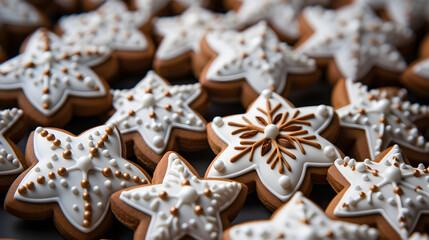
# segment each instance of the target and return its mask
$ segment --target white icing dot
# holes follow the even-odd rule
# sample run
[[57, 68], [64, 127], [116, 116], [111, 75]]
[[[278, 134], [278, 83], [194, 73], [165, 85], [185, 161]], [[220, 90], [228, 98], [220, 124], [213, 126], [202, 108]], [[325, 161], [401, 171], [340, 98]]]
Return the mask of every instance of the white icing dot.
[[48, 182], [48, 186], [51, 188], [54, 188], [55, 186], [55, 182], [53, 180], [49, 180]]
[[401, 174], [401, 170], [399, 168], [392, 166], [390, 167], [388, 167], [384, 173], [384, 177], [386, 181], [393, 182], [400, 182], [401, 180], [402, 175]]
[[267, 99], [271, 98], [272, 96], [272, 91], [269, 89], [265, 89], [261, 92], [261, 96], [262, 96]]
[[59, 159], [58, 158], [57, 154], [51, 154], [51, 160], [55, 161]]
[[106, 149], [102, 151], [103, 156], [109, 158], [107, 157], [111, 157], [110, 156], [109, 150]]
[[42, 132], [43, 130], [43, 128], [39, 126], [40, 127], [37, 127], [35, 131], [37, 132], [35, 133], [39, 133], [38, 134]]
[[273, 140], [277, 138], [277, 137], [280, 132], [276, 125], [272, 124], [270, 124], [266, 126], [264, 130], [264, 134], [266, 138], [273, 139]]
[[317, 109], [318, 114], [323, 117], [325, 118], [329, 116], [329, 110], [326, 105], [319, 105]]
[[360, 162], [356, 164], [356, 168], [358, 172], [365, 172], [366, 170], [367, 169], [365, 164], [361, 162]]
[[73, 207], [72, 207], [74, 211], [77, 211], [75, 212], [79, 211], [79, 208], [77, 204], [73, 204]]
[[73, 194], [77, 195], [79, 192], [77, 188], [78, 187], [73, 186], [72, 188], [71, 186], [71, 190]]
[[335, 158], [336, 156], [337, 158], [335, 150], [332, 146], [327, 146], [324, 148], [324, 152], [325, 156], [326, 156], [331, 159]]
[[106, 180], [105, 182], [104, 180], [104, 186], [109, 189], [112, 188], [112, 182], [110, 180]]
[[279, 178], [279, 183], [282, 188], [286, 189], [290, 186], [291, 182], [290, 178], [287, 176], [284, 175]]
[[94, 186], [93, 189], [94, 193], [99, 194], [100, 192], [100, 188], [98, 186]]
[[152, 141], [155, 147], [160, 148], [163, 146], [163, 139], [159, 136], [154, 136]]
[[213, 119], [213, 123], [218, 127], [222, 127], [224, 124], [224, 122], [222, 118], [218, 116], [217, 116]]
[[111, 166], [116, 167], [117, 166], [117, 162], [116, 159], [111, 159], [109, 162]]
[[214, 163], [213, 168], [214, 166], [215, 170], [219, 171], [219, 172], [224, 170], [225, 166], [223, 162], [224, 161], [218, 160]]
[[47, 168], [52, 169], [53, 167], [52, 163], [50, 162], [49, 161], [46, 165]]
[[67, 187], [68, 185], [67, 181], [65, 179], [61, 179], [60, 183], [63, 187]]
[[103, 207], [103, 203], [101, 202], [97, 202], [97, 204], [96, 204], [99, 209], [102, 209]]
[[120, 184], [122, 188], [125, 188], [126, 186], [126, 182], [125, 181], [121, 181], [121, 183]]

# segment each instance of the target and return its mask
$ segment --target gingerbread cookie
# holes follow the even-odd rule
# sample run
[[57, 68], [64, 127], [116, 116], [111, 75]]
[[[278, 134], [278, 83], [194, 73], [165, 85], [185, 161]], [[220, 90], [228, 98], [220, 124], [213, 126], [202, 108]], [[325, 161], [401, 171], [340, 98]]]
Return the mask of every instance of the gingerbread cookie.
[[207, 96], [201, 89], [200, 84], [178, 85], [172, 86], [167, 82], [151, 70], [133, 89], [119, 90], [113, 91], [113, 105], [115, 113], [110, 118], [107, 122], [115, 123], [120, 130], [130, 153], [134, 152], [138, 159], [146, 166], [153, 170], [166, 151], [179, 149], [186, 151], [193, 151], [207, 148], [206, 121], [197, 113], [192, 109], [197, 109], [203, 112], [207, 105]]
[[12, 109], [6, 109], [0, 111], [0, 191], [4, 191], [8, 189], [17, 176], [26, 168], [26, 164], [24, 161], [24, 156], [20, 149], [16, 145], [12, 139], [17, 140], [25, 134], [26, 128], [26, 119], [24, 116], [23, 111], [19, 109], [14, 108]]
[[372, 161], [368, 159], [361, 163], [348, 157], [338, 159], [328, 172], [328, 180], [334, 189], [339, 193], [331, 202], [326, 210], [327, 215], [335, 219], [361, 224], [365, 223], [377, 227], [383, 239], [407, 239], [415, 231], [428, 232], [429, 194], [429, 171], [422, 163], [416, 169], [406, 163], [397, 144], [384, 151]]
[[402, 75], [401, 83], [413, 92], [422, 97], [428, 99], [429, 97], [429, 58], [420, 58], [409, 65], [409, 66]]
[[300, 19], [300, 24], [303, 36], [298, 43], [296, 48], [298, 52], [304, 53], [311, 57], [315, 58], [319, 66], [327, 69], [329, 81], [333, 83], [342, 78], [348, 78], [354, 81], [358, 81], [374, 85], [387, 85], [398, 84], [400, 74], [406, 67], [406, 63], [397, 47], [410, 43], [412, 39], [412, 32], [409, 28], [390, 22], [385, 22], [378, 18], [371, 8], [363, 3], [357, 2], [355, 4], [343, 7], [337, 10], [329, 10], [318, 7], [309, 7], [304, 10]]
[[322, 209], [310, 200], [304, 197], [301, 192], [297, 192], [289, 201], [274, 212], [270, 220], [266, 220], [252, 221], [235, 225], [227, 229], [224, 233], [224, 240], [239, 240], [246, 239], [250, 240], [255, 239], [321, 239], [342, 239], [365, 240], [370, 239], [377, 240], [379, 235], [377, 230], [366, 225], [359, 225], [338, 221], [333, 221], [326, 216]]
[[281, 40], [292, 44], [296, 42], [300, 36], [298, 17], [300, 13], [306, 6], [313, 5], [322, 5], [326, 6], [331, 0], [294, 0], [290, 1], [278, 0], [260, 0], [256, 1], [252, 0], [223, 0], [224, 3], [227, 9], [233, 9], [236, 13], [236, 21], [238, 21], [241, 26], [250, 26], [262, 20], [267, 21], [277, 34]]
[[96, 66], [99, 71], [109, 67], [108, 52], [105, 48], [94, 46], [78, 47], [65, 45], [59, 37], [45, 29], [40, 29], [31, 36], [24, 48], [23, 53], [5, 62], [0, 65], [0, 96], [1, 106], [18, 105], [36, 124], [57, 126], [67, 124], [73, 115], [86, 116], [93, 116], [98, 115], [110, 108], [111, 98], [108, 85], [88, 66]]
[[198, 64], [193, 61], [194, 55], [200, 51], [200, 42], [203, 37], [208, 31], [218, 29], [231, 29], [237, 26], [234, 21], [234, 14], [230, 13], [222, 14], [215, 13], [198, 7], [191, 7], [180, 15], [171, 17], [165, 17], [154, 19], [153, 31], [161, 40], [158, 47], [153, 64], [155, 70], [162, 76], [168, 78], [179, 78], [187, 76], [191, 74], [193, 64]]
[[318, 81], [320, 75], [314, 60], [306, 57], [305, 55], [294, 52], [286, 43], [279, 41], [275, 33], [263, 21], [241, 32], [237, 32], [232, 30], [226, 31], [213, 31], [208, 33], [202, 40], [200, 53], [197, 59], [199, 63], [208, 62], [200, 75], [200, 81], [204, 89], [206, 89], [210, 97], [223, 101], [240, 99], [244, 106], [248, 106], [254, 99], [256, 99], [263, 89], [269, 88], [285, 97], [287, 96], [291, 88], [296, 89], [301, 89], [310, 87]]
[[244, 203], [248, 187], [235, 181], [205, 178], [200, 178], [194, 168], [184, 159], [175, 152], [167, 152], [157, 166], [154, 174], [153, 183], [146, 186], [135, 187], [119, 191], [111, 196], [112, 210], [118, 220], [128, 227], [135, 230], [134, 239], [185, 239], [189, 238], [196, 239], [222, 239], [222, 231], [236, 216]]
[[206, 177], [226, 178], [235, 180], [245, 183], [252, 190], [256, 189], [259, 197], [264, 205], [272, 211], [287, 201], [298, 191], [303, 191], [306, 195], [310, 192], [313, 183], [324, 183], [327, 170], [342, 153], [329, 141], [335, 140], [339, 127], [338, 118], [333, 108], [325, 105], [296, 108], [289, 102], [266, 88], [262, 93], [248, 109], [246, 113], [229, 116], [221, 118], [217, 117], [207, 125], [208, 139], [213, 151], [218, 155], [209, 166], [206, 173]]
[[429, 143], [418, 129], [427, 130], [429, 117], [428, 106], [415, 103], [413, 104], [408, 101], [403, 100], [404, 95], [403, 90], [399, 90], [395, 93], [387, 90], [368, 90], [367, 86], [346, 80], [342, 80], [337, 83], [332, 93], [332, 104], [335, 108], [337, 113], [340, 118], [341, 132], [337, 142], [338, 146], [346, 151], [348, 155], [362, 161], [367, 158], [373, 159], [387, 148], [394, 144], [400, 145], [403, 151], [407, 156], [413, 165], [418, 165], [420, 162], [429, 163]]
[[119, 0], [112, 0], [107, 2], [94, 11], [63, 17], [59, 20], [58, 27], [58, 31], [62, 33], [62, 37], [66, 43], [81, 46], [86, 46], [87, 44], [99, 46], [106, 46], [112, 50], [113, 57], [118, 59], [120, 68], [123, 72], [141, 73], [150, 66], [155, 49], [152, 40], [140, 30], [147, 21], [147, 16], [138, 12], [128, 10], [126, 4]]
[[30, 220], [40, 220], [52, 217], [60, 233], [67, 238], [74, 239], [92, 239], [98, 237], [108, 229], [113, 219], [110, 209], [110, 195], [119, 190], [129, 187], [148, 183], [149, 177], [139, 166], [127, 160], [122, 157], [122, 143], [119, 131], [114, 125], [110, 124], [96, 127], [86, 131], [79, 136], [75, 136], [68, 132], [58, 129], [38, 127], [29, 137], [26, 150], [26, 162], [32, 167], [20, 175], [11, 187], [6, 197], [5, 204], [6, 211], [20, 218]]

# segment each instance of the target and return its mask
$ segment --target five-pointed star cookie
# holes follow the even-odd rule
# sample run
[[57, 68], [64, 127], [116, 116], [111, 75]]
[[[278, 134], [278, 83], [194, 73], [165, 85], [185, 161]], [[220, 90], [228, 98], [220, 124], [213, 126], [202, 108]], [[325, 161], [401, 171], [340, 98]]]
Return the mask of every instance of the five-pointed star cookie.
[[245, 199], [247, 192], [247, 187], [235, 181], [215, 179], [201, 179], [191, 165], [174, 152], [167, 152], [155, 170], [153, 184], [121, 191], [112, 195], [112, 209], [116, 217], [126, 225], [136, 230], [134, 239], [182, 239], [187, 236], [196, 239], [222, 239], [222, 229], [227, 226], [238, 213]]
[[[301, 12], [306, 6], [318, 4], [322, 4], [326, 5], [330, 0], [291, 0], [287, 1], [281, 0], [260, 0], [256, 1], [252, 0], [242, 0], [241, 3], [240, 8], [236, 10], [236, 18], [240, 25], [247, 26], [254, 24], [262, 20], [266, 21], [278, 32], [281, 39], [290, 43], [294, 42], [300, 37], [299, 28], [298, 17]], [[232, 2], [236, 2], [238, 0], [232, 0]]]
[[5, 205], [6, 210], [19, 217], [26, 219], [43, 219], [52, 216], [54, 220], [61, 222], [61, 226], [58, 230], [65, 236], [72, 236], [77, 239], [88, 238], [93, 238], [99, 235], [108, 228], [112, 216], [109, 212], [110, 206], [110, 195], [118, 190], [148, 182], [147, 174], [138, 166], [122, 157], [122, 144], [119, 131], [113, 124], [91, 128], [77, 137], [63, 130], [38, 127], [29, 138], [27, 145], [28, 156], [27, 161], [32, 167], [21, 175], [12, 186], [8, 193]]
[[[354, 157], [360, 160], [367, 158], [373, 159], [388, 147], [394, 144], [398, 144], [409, 157], [410, 161], [417, 164], [422, 161], [428, 163], [429, 151], [429, 144], [425, 138], [419, 131], [418, 127], [415, 123], [429, 119], [428, 106], [415, 103], [413, 104], [408, 101], [403, 100], [403, 91], [389, 94], [387, 90], [368, 90], [367, 86], [346, 80], [338, 82], [332, 96], [333, 104], [340, 119], [340, 124], [344, 131], [339, 141], [347, 141], [346, 138], [354, 138], [350, 140], [356, 142], [356, 151], [359, 155]], [[364, 134], [363, 141], [356, 141], [356, 139], [362, 136], [350, 133], [354, 131], [359, 131]], [[339, 105], [342, 102], [346, 104]]]
[[[338, 120], [333, 108], [322, 105], [315, 107], [305, 107], [297, 108], [277, 94], [265, 89], [261, 95], [249, 108], [245, 114], [232, 115], [223, 118], [217, 117], [208, 126], [208, 135], [212, 148], [216, 153], [222, 150], [207, 169], [206, 176], [210, 177], [235, 179], [246, 183], [257, 182], [257, 191], [265, 194], [257, 194], [265, 199], [261, 200], [269, 209], [275, 209], [293, 196], [293, 194], [301, 189], [303, 181], [308, 178], [313, 170], [317, 171], [316, 175], [326, 175], [327, 168], [341, 155], [334, 145], [326, 139], [333, 140], [338, 127]], [[256, 170], [256, 175], [252, 173]]]
[[57, 125], [66, 124], [73, 114], [73, 105], [81, 107], [75, 114], [95, 115], [105, 110], [110, 100], [107, 84], [94, 72], [88, 67], [99, 64], [107, 57], [105, 48], [92, 46], [78, 47], [65, 45], [59, 37], [45, 29], [40, 29], [30, 37], [23, 53], [5, 62], [0, 65], [0, 91], [4, 93], [0, 97], [4, 104], [13, 101], [17, 101], [21, 108], [35, 121], [44, 125]]
[[[419, 219], [422, 214], [429, 214], [429, 171], [422, 163], [416, 168], [409, 165], [405, 164], [399, 147], [396, 144], [379, 155], [374, 161], [366, 160], [363, 162], [358, 162], [354, 159], [347, 157], [343, 159], [339, 158], [329, 170], [328, 178], [336, 190], [342, 189], [340, 193], [332, 200], [326, 211], [329, 216], [334, 216], [338, 219], [342, 219], [352, 222], [361, 222], [359, 219], [367, 217], [367, 223], [372, 224], [377, 223], [378, 229], [383, 237], [387, 239], [407, 239], [417, 226], [425, 225]], [[378, 218], [373, 215], [381, 215], [382, 219]], [[387, 223], [383, 225], [381, 220]]]
[[[294, 52], [286, 43], [280, 41], [274, 32], [267, 26], [266, 22], [263, 21], [242, 32], [237, 32], [232, 30], [226, 31], [213, 31], [208, 33], [203, 40], [211, 51], [215, 53], [214, 59], [209, 62], [203, 71], [200, 78], [203, 87], [207, 88], [209, 93], [215, 94], [217, 90], [223, 86], [228, 89], [228, 85], [232, 84], [236, 85], [236, 82], [242, 80], [243, 84], [249, 84], [252, 90], [252, 95], [247, 91], [235, 90], [231, 87], [232, 91], [246, 95], [251, 95], [254, 97], [247, 97], [247, 105], [258, 96], [263, 89], [268, 88], [282, 95], [286, 95], [289, 92], [290, 86], [299, 85], [305, 85], [304, 82], [311, 86], [311, 83], [318, 79], [317, 69], [315, 61], [306, 57], [305, 55]], [[241, 96], [235, 96], [231, 94], [230, 98], [238, 98]]]
[[[154, 169], [159, 160], [166, 151], [178, 148], [196, 149], [206, 142], [205, 121], [199, 114], [192, 110], [191, 105], [194, 109], [197, 105], [203, 106], [206, 100], [199, 84], [179, 85], [172, 86], [151, 70], [145, 78], [140, 81], [133, 89], [119, 90], [113, 91], [113, 106], [116, 111], [108, 121], [117, 125], [123, 135], [125, 142], [133, 140], [135, 153], [139, 159]], [[184, 140], [186, 146], [180, 142], [179, 138]], [[176, 129], [179, 130], [180, 134], [175, 133]], [[190, 139], [188, 135], [193, 135]]]
[[256, 239], [262, 239], [267, 240], [272, 239], [315, 239], [351, 239], [355, 240], [378, 239], [378, 232], [375, 228], [370, 228], [366, 225], [359, 225], [338, 221], [334, 221], [325, 215], [322, 209], [310, 200], [304, 197], [302, 192], [297, 192], [289, 201], [274, 212], [270, 220], [253, 221], [235, 225], [227, 229], [224, 233], [224, 240], [240, 240], [245, 239], [249, 240]]
[[407, 28], [391, 22], [385, 22], [379, 19], [369, 6], [362, 3], [357, 3], [335, 10], [327, 10], [320, 7], [310, 7], [303, 10], [303, 23], [309, 32], [297, 45], [298, 51], [316, 59], [320, 65], [326, 65], [326, 58], [330, 59], [329, 76], [333, 83], [342, 77], [350, 79], [354, 81], [363, 81], [370, 82], [372, 76], [371, 73], [375, 71], [376, 75], [381, 75], [388, 79], [399, 80], [393, 73], [401, 73], [406, 67], [406, 63], [396, 47], [409, 42], [412, 36], [412, 31]]
[[44, 20], [40, 13], [35, 7], [23, 0], [0, 0], [0, 26], [4, 24], [16, 25], [25, 26], [39, 26], [44, 24]]

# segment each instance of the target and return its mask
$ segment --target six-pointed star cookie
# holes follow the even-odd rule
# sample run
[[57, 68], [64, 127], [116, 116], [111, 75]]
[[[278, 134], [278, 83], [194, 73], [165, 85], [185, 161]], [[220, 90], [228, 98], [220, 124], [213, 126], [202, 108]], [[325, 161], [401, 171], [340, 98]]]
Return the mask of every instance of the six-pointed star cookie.
[[122, 157], [122, 144], [119, 130], [112, 124], [92, 128], [77, 137], [63, 130], [38, 127], [30, 136], [27, 145], [27, 163], [33, 166], [21, 175], [14, 183], [8, 193], [5, 203], [5, 207], [8, 212], [24, 219], [44, 219], [52, 216], [56, 222], [61, 222], [61, 228], [57, 229], [65, 236], [80, 239], [95, 238], [109, 228], [112, 215], [110, 213], [110, 195], [118, 190], [141, 184], [148, 183], [148, 175], [138, 166]]
[[[342, 80], [337, 83], [332, 94], [332, 102], [340, 119], [340, 124], [342, 128], [342, 132], [338, 140], [340, 148], [355, 149], [350, 155], [355, 158], [362, 160], [366, 158], [374, 159], [380, 153], [393, 144], [398, 144], [407, 155], [411, 162], [416, 165], [421, 162], [429, 163], [428, 159], [429, 155], [429, 143], [419, 131], [419, 122], [423, 123], [429, 119], [428, 106], [415, 103], [413, 104], [408, 101], [403, 100], [403, 90], [396, 91], [389, 94], [389, 90], [375, 89], [377, 90], [368, 90], [367, 86], [347, 80]], [[354, 141], [354, 144], [347, 144]]]
[[401, 83], [405, 86], [410, 90], [422, 97], [428, 99], [429, 97], [429, 58], [425, 57], [416, 60], [411, 64], [409, 66], [404, 72], [401, 79]]
[[256, 188], [262, 201], [270, 209], [275, 209], [292, 197], [294, 193], [300, 190], [306, 190], [312, 181], [318, 181], [313, 178], [315, 175], [324, 176], [329, 166], [341, 155], [334, 145], [327, 140], [335, 140], [339, 125], [338, 120], [333, 108], [322, 105], [314, 107], [305, 107], [297, 108], [277, 94], [265, 89], [261, 95], [249, 108], [245, 114], [232, 115], [223, 118], [217, 117], [207, 126], [209, 142], [212, 148], [219, 155], [213, 160], [206, 173], [206, 177], [227, 178], [250, 184], [256, 181]]
[[375, 228], [370, 228], [366, 225], [359, 225], [338, 221], [334, 221], [330, 219], [325, 214], [315, 203], [303, 196], [302, 192], [297, 192], [288, 202], [280, 207], [272, 216], [270, 220], [245, 222], [241, 224], [235, 225], [227, 229], [224, 233], [224, 240], [240, 240], [245, 239], [250, 240], [265, 239], [263, 240], [276, 239], [350, 239], [357, 240], [378, 239], [378, 232]]
[[339, 193], [331, 202], [326, 211], [329, 216], [342, 220], [359, 223], [364, 219], [367, 224], [376, 224], [383, 238], [388, 239], [407, 239], [414, 230], [423, 230], [427, 228], [421, 215], [429, 214], [429, 171], [422, 163], [416, 168], [409, 165], [405, 164], [399, 147], [395, 145], [380, 154], [374, 161], [366, 160], [363, 162], [356, 162], [356, 160], [348, 157], [336, 160], [334, 165], [329, 170], [328, 179], [331, 184]]
[[382, 76], [387, 80], [399, 80], [398, 73], [402, 72], [406, 67], [406, 63], [400, 53], [396, 48], [410, 42], [412, 35], [412, 31], [407, 28], [391, 22], [385, 22], [379, 19], [369, 6], [362, 3], [358, 3], [335, 10], [329, 10], [318, 7], [310, 7], [303, 10], [302, 24], [305, 31], [302, 39], [297, 45], [297, 50], [310, 56], [315, 58], [319, 65], [326, 66], [329, 62], [328, 75], [332, 83], [343, 77], [358, 81], [371, 82], [374, 74]]
[[[330, 0], [291, 0], [287, 1], [281, 0], [260, 0], [256, 1], [252, 0], [226, 0], [233, 6], [240, 6], [236, 11], [236, 18], [239, 24], [243, 26], [247, 26], [252, 25], [262, 20], [267, 21], [276, 31], [281, 39], [289, 43], [295, 42], [300, 37], [299, 28], [298, 17], [301, 12], [306, 6], [318, 4], [326, 5]], [[235, 3], [240, 1], [240, 4]]]
[[179, 16], [158, 18], [154, 20], [153, 26], [155, 34], [163, 38], [160, 43], [155, 55], [154, 65], [154, 69], [164, 77], [177, 77], [191, 73], [191, 68], [192, 54], [200, 52], [200, 42], [206, 32], [216, 29], [232, 29], [235, 25], [233, 13], [220, 14], [209, 11], [199, 7], [191, 7]]
[[234, 181], [217, 179], [201, 179], [189, 163], [174, 152], [168, 152], [164, 156], [155, 171], [152, 185], [123, 190], [116, 193], [112, 196], [112, 210], [117, 218], [126, 225], [136, 230], [133, 239], [182, 239], [187, 236], [196, 239], [222, 239], [222, 229], [228, 225], [238, 213], [245, 199], [247, 192], [246, 186]]
[[[291, 87], [309, 87], [318, 80], [319, 75], [315, 61], [302, 54], [294, 52], [286, 43], [280, 42], [275, 33], [263, 21], [242, 32], [231, 31], [213, 31], [208, 33], [203, 39], [202, 44], [203, 48], [201, 52], [211, 52], [212, 58], [206, 66], [200, 77], [200, 81], [209, 94], [215, 98], [219, 98], [223, 100], [241, 98], [245, 106], [258, 97], [261, 91], [266, 88], [269, 88], [283, 96], [287, 95]], [[237, 93], [242, 95], [237, 97]]]
[[113, 91], [113, 106], [116, 111], [108, 121], [117, 125], [123, 135], [125, 142], [132, 141], [134, 146], [134, 153], [145, 165], [153, 169], [166, 151], [175, 149], [188, 150], [197, 150], [207, 146], [205, 129], [206, 122], [200, 115], [192, 110], [192, 108], [204, 107], [207, 97], [202, 91], [199, 84], [179, 85], [172, 86], [151, 70], [145, 78], [138, 83], [133, 89], [119, 90]]
[[120, 0], [110, 0], [103, 4], [96, 10], [87, 13], [83, 13], [64, 17], [60, 19], [58, 26], [64, 32], [62, 38], [69, 44], [75, 44], [84, 46], [88, 44], [99, 46], [105, 46], [111, 49], [116, 58], [118, 58], [120, 66], [123, 71], [141, 71], [149, 66], [155, 51], [152, 41], [140, 30], [149, 20], [149, 16], [145, 13], [134, 11], [129, 11], [125, 3]]
[[[99, 114], [107, 109], [112, 98], [108, 95], [108, 86], [98, 75], [89, 68], [102, 62], [106, 57], [104, 48], [95, 46], [77, 47], [65, 45], [59, 37], [45, 29], [40, 29], [31, 36], [26, 45], [24, 52], [0, 65], [0, 98], [3, 105], [17, 101], [20, 107], [35, 121], [43, 125], [65, 125], [73, 114], [88, 116]], [[72, 109], [77, 106], [79, 107], [78, 112]]]

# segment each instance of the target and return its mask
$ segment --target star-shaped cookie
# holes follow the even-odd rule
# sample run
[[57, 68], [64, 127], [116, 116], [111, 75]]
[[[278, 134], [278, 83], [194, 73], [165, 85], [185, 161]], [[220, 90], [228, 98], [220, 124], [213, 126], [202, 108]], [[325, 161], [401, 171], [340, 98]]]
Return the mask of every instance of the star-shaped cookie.
[[208, 31], [218, 29], [232, 29], [236, 26], [233, 13], [220, 14], [198, 7], [190, 7], [179, 16], [165, 17], [154, 19], [153, 28], [156, 35], [162, 38], [155, 55], [154, 63], [154, 69], [162, 76], [169, 78], [175, 78], [189, 75], [192, 71], [192, 54], [200, 52], [200, 42], [203, 37]]
[[342, 129], [341, 134], [338, 139], [339, 147], [343, 149], [347, 149], [351, 150], [351, 156], [361, 161], [367, 158], [373, 159], [387, 148], [394, 144], [399, 144], [410, 160], [413, 164], [417, 165], [421, 162], [428, 163], [429, 151], [429, 144], [423, 135], [420, 133], [419, 128], [423, 123], [429, 119], [428, 106], [403, 100], [403, 90], [396, 90], [392, 91], [385, 89], [368, 90], [367, 86], [346, 80], [342, 80], [337, 83], [332, 94], [332, 104], [336, 109], [337, 114], [340, 118], [340, 124]]
[[348, 157], [336, 160], [334, 165], [329, 169], [328, 180], [334, 188], [339, 193], [331, 202], [326, 211], [329, 216], [342, 220], [357, 223], [364, 221], [368, 224], [376, 225], [382, 237], [386, 239], [407, 239], [411, 235], [413, 231], [427, 231], [424, 215], [429, 214], [429, 187], [428, 183], [429, 175], [429, 170], [422, 164], [415, 168], [405, 163], [399, 147], [395, 145], [380, 154], [374, 161], [366, 160], [363, 162], [358, 162], [354, 159]]
[[209, 142], [214, 152], [218, 155], [213, 161], [207, 170], [206, 177], [223, 178], [233, 179], [248, 184], [256, 183], [256, 190], [263, 203], [270, 209], [275, 209], [288, 200], [299, 190], [308, 193], [312, 182], [318, 182], [317, 176], [325, 176], [328, 168], [341, 154], [330, 141], [335, 139], [339, 127], [338, 120], [333, 108], [323, 105], [311, 107], [304, 107], [296, 108], [289, 102], [277, 94], [267, 89], [262, 92], [260, 97], [255, 100], [244, 114], [239, 114], [221, 118], [217, 116], [207, 127]]
[[148, 183], [149, 176], [138, 166], [122, 157], [122, 144], [119, 131], [113, 124], [91, 128], [77, 137], [63, 130], [58, 129], [38, 127], [30, 136], [27, 145], [27, 155], [26, 159], [31, 168], [20, 175], [10, 189], [5, 201], [5, 209], [15, 215], [24, 219], [42, 219], [53, 217], [55, 222], [59, 225], [58, 230], [67, 238], [85, 239], [97, 237], [109, 228], [112, 218], [110, 211], [110, 195], [118, 190], [137, 185]]
[[300, 36], [298, 17], [301, 12], [306, 6], [319, 4], [324, 5], [328, 4], [330, 0], [290, 0], [286, 1], [282, 0], [260, 0], [256, 1], [252, 0], [226, 0], [226, 6], [231, 6], [236, 12], [236, 19], [241, 26], [250, 26], [262, 20], [266, 20], [276, 32], [282, 40], [291, 44], [295, 42]]
[[241, 99], [244, 106], [248, 106], [260, 93], [264, 88], [269, 88], [283, 96], [286, 96], [291, 88], [303, 88], [312, 86], [319, 78], [319, 73], [317, 70], [316, 62], [302, 54], [294, 52], [286, 43], [280, 41], [274, 31], [269, 28], [265, 21], [263, 21], [241, 32], [231, 30], [223, 31], [212, 31], [206, 34], [202, 41], [202, 46], [201, 55], [205, 55], [203, 58], [207, 59], [207, 63], [200, 76], [200, 81], [202, 85], [208, 92], [211, 97], [225, 100], [230, 99], [234, 100]]
[[[310, 7], [303, 10], [300, 24], [303, 26], [303, 36], [296, 48], [298, 52], [304, 53], [311, 57], [315, 58], [319, 65], [323, 67], [328, 67], [328, 76], [332, 84], [341, 78], [348, 78], [354, 81], [361, 81], [367, 83], [375, 82], [381, 84], [388, 84], [392, 81], [399, 81], [398, 75], [406, 68], [406, 63], [397, 47], [410, 43], [412, 36], [412, 32], [409, 28], [390, 22], [385, 22], [378, 18], [371, 8], [363, 3], [357, 2], [357, 3], [343, 7], [337, 10], [329, 10], [318, 7]], [[382, 78], [384, 82], [380, 81]]]
[[182, 239], [189, 236], [195, 239], [222, 239], [222, 229], [230, 223], [238, 213], [244, 202], [247, 192], [247, 187], [237, 182], [228, 180], [199, 178], [196, 172], [188, 162], [174, 152], [167, 152], [155, 170], [153, 184], [119, 191], [112, 196], [112, 210], [117, 218], [127, 226], [135, 230], [134, 239]]
[[113, 105], [115, 112], [107, 122], [116, 124], [122, 133], [125, 142], [132, 142], [134, 149], [134, 153], [148, 168], [155, 169], [156, 165], [166, 151], [175, 149], [188, 150], [197, 150], [207, 147], [206, 123], [204, 119], [192, 109], [198, 109], [206, 107], [207, 96], [202, 90], [199, 84], [177, 85], [172, 86], [151, 70], [133, 89], [119, 90], [113, 91]]
[[240, 240], [245, 239], [250, 240], [265, 239], [263, 240], [284, 239], [344, 239], [363, 240], [370, 239], [374, 240], [378, 239], [378, 231], [373, 228], [369, 228], [368, 225], [359, 225], [338, 221], [334, 221], [325, 215], [322, 209], [310, 200], [304, 197], [302, 192], [297, 192], [288, 202], [275, 211], [269, 220], [251, 221], [232, 226], [225, 231], [223, 240]]
[[44, 125], [65, 125], [73, 115], [91, 116], [98, 115], [109, 107], [111, 98], [108, 92], [108, 85], [89, 67], [100, 64], [107, 57], [105, 48], [93, 46], [78, 47], [65, 45], [59, 37], [45, 29], [40, 29], [32, 35], [25, 46], [24, 52], [0, 65], [0, 98], [4, 106], [17, 103], [31, 119], [37, 123]]
[[63, 33], [62, 37], [67, 44], [80, 45], [84, 46], [88, 44], [99, 46], [105, 46], [111, 49], [116, 58], [118, 58], [121, 69], [127, 71], [132, 71], [138, 69], [143, 69], [150, 64], [154, 53], [154, 47], [152, 41], [140, 30], [149, 20], [147, 15], [136, 11], [129, 11], [125, 3], [120, 0], [110, 0], [103, 4], [96, 10], [86, 13], [77, 14], [63, 17], [59, 20], [58, 26]]

